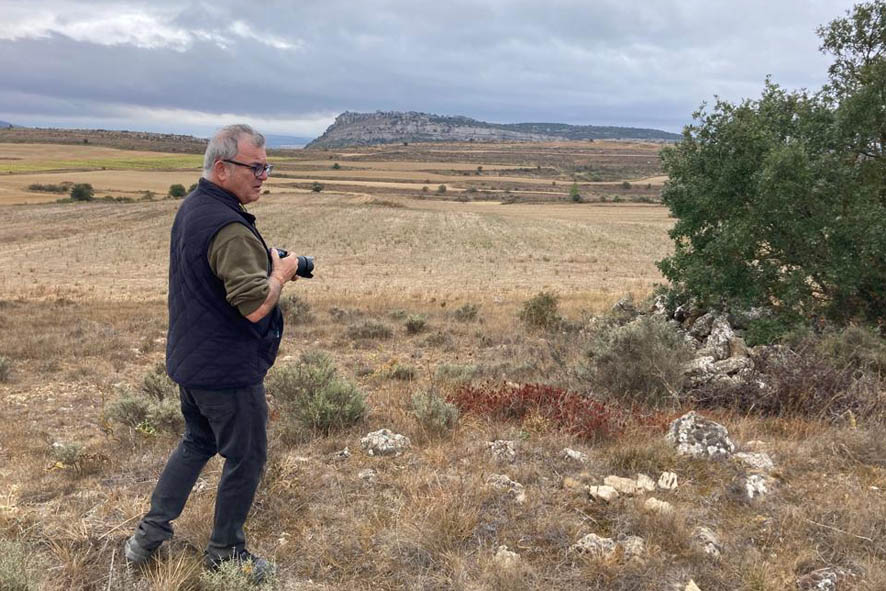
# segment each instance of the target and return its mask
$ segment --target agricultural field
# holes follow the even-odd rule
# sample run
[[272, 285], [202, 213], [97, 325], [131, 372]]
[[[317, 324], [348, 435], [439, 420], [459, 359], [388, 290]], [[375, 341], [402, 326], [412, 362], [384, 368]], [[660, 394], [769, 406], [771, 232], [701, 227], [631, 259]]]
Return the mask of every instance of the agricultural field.
[[[269, 463], [247, 527], [251, 551], [276, 561], [278, 574], [268, 589], [683, 590], [692, 579], [701, 589], [772, 590], [794, 588], [798, 576], [821, 566], [851, 566], [857, 589], [886, 589], [886, 479], [883, 428], [872, 424], [707, 409], [702, 413], [725, 425], [741, 449], [764, 449], [776, 460], [772, 494], [752, 503], [735, 490], [736, 465], [680, 457], [663, 438], [669, 422], [694, 408], [690, 400], [626, 401], [600, 390], [592, 372], [597, 330], [614, 319], [613, 305], [627, 295], [641, 311], [660, 276], [654, 263], [671, 252], [668, 211], [657, 202], [663, 181], [654, 144], [564, 142], [555, 144], [481, 144], [388, 146], [344, 151], [285, 151], [270, 155], [276, 168], [260, 201], [250, 208], [269, 244], [316, 257], [315, 278], [288, 285], [283, 298], [288, 325], [277, 364], [268, 380], [271, 413]], [[150, 492], [179, 434], [175, 390], [164, 376], [168, 232], [179, 201], [164, 198], [170, 184], [197, 182], [201, 158], [194, 154], [122, 150], [98, 145], [0, 144], [0, 331], [0, 576], [15, 570], [24, 590], [220, 590], [200, 574], [201, 552], [208, 538], [221, 460], [208, 464], [159, 559], [141, 571], [125, 567], [121, 547], [148, 505]], [[280, 383], [312, 366], [330, 367], [366, 407], [342, 424], [307, 425]], [[665, 470], [678, 474], [678, 489], [653, 493], [673, 505], [671, 512], [647, 512], [641, 495], [609, 502], [591, 501], [585, 488], [609, 476], [658, 478]], [[639, 555], [622, 549], [602, 557], [573, 547], [589, 533], [620, 540], [637, 535], [646, 541]], [[379, 428], [408, 436], [412, 445], [397, 456], [369, 456], [360, 439]], [[93, 184], [97, 199], [90, 203], [55, 202], [65, 195], [29, 190], [29, 185]], [[701, 524], [718, 532], [719, 559], [693, 544], [693, 531]], [[498, 440], [513, 441], [515, 457], [496, 457], [486, 444]], [[564, 456], [564, 447], [585, 453], [582, 459]], [[520, 557], [510, 565], [502, 546]]]

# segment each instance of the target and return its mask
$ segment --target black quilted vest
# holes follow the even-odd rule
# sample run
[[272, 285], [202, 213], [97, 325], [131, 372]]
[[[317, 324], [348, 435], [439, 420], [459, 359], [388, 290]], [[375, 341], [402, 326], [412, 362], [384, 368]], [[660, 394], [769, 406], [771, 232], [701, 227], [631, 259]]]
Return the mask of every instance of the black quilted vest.
[[[227, 301], [223, 282], [213, 274], [208, 261], [208, 247], [217, 232], [228, 223], [241, 223], [248, 227], [268, 250], [254, 223], [256, 218], [242, 209], [235, 195], [204, 179], [200, 179], [197, 189], [186, 197], [177, 213], [171, 232], [168, 304], [169, 322], [166, 359], [168, 375], [177, 383], [188, 388], [213, 389], [239, 388], [260, 383], [274, 362], [282, 335], [283, 322], [282, 314], [278, 306], [260, 322], [252, 323]], [[269, 255], [267, 268], [270, 272], [271, 260]]]

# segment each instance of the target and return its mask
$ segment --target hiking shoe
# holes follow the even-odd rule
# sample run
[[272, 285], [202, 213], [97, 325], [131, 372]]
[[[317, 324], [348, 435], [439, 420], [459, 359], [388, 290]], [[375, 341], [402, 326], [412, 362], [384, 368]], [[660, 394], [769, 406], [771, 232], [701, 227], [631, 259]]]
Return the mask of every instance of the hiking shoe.
[[262, 558], [254, 555], [244, 549], [225, 556], [216, 556], [212, 555], [207, 552], [204, 556], [204, 566], [209, 570], [218, 570], [225, 567], [227, 563], [235, 563], [239, 571], [245, 575], [255, 584], [260, 584], [272, 577], [275, 572], [275, 568], [273, 564]]
[[137, 565], [135, 566], [146, 564], [154, 554], [154, 550], [149, 550], [140, 545], [135, 536], [134, 535], [125, 541], [124, 550], [124, 554], [127, 561], [132, 565]]

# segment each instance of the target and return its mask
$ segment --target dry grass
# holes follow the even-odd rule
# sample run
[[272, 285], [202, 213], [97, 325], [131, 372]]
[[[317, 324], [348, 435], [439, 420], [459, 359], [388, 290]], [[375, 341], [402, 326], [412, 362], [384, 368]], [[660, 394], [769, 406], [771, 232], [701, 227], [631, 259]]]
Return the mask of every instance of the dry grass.
[[[277, 561], [279, 589], [670, 589], [693, 578], [702, 589], [782, 590], [811, 569], [831, 564], [866, 572], [858, 589], [883, 589], [886, 569], [886, 468], [883, 428], [876, 425], [842, 426], [804, 420], [712, 413], [741, 444], [760, 439], [777, 464], [773, 494], [751, 505], [729, 491], [740, 470], [734, 463], [706, 463], [679, 457], [662, 441], [665, 426], [685, 409], [627, 413], [619, 437], [593, 442], [576, 439], [543, 412], [528, 412], [518, 420], [501, 420], [468, 411], [434, 434], [416, 411], [414, 395], [429, 391], [451, 394], [464, 383], [543, 383], [572, 390], [586, 385], [576, 372], [586, 346], [580, 331], [530, 333], [517, 318], [524, 300], [543, 290], [556, 291], [565, 322], [580, 326], [586, 314], [602, 312], [627, 291], [640, 300], [659, 278], [653, 262], [668, 253], [670, 220], [659, 206], [549, 203], [513, 204], [437, 201], [375, 188], [363, 196], [327, 190], [318, 195], [273, 190], [253, 208], [269, 242], [318, 257], [316, 278], [290, 287], [313, 319], [287, 327], [280, 363], [317, 349], [329, 352], [341, 374], [366, 393], [369, 410], [364, 423], [293, 444], [282, 437], [279, 417], [272, 416], [270, 461], [247, 528], [252, 551]], [[31, 553], [28, 575], [41, 590], [203, 589], [198, 564], [209, 530], [221, 461], [210, 462], [177, 524], [174, 540], [146, 570], [128, 571], [121, 562], [121, 546], [142, 513], [176, 436], [129, 428], [109, 421], [106, 411], [122, 385], [137, 390], [164, 355], [166, 250], [176, 202], [57, 204], [5, 207], [6, 223], [0, 233], [0, 353], [12, 368], [0, 391], [0, 537]], [[436, 174], [466, 183], [451, 171], [484, 170], [470, 182], [516, 168], [610, 158], [601, 145], [550, 146], [403, 147], [341, 153], [288, 155], [298, 166], [331, 167]], [[632, 498], [601, 505], [565, 483], [599, 484], [606, 475], [655, 477], [666, 469], [679, 474], [680, 489], [655, 494], [677, 507], [672, 517], [648, 516]], [[586, 534], [645, 537], [645, 561], [587, 559], [568, 550]], [[410, 436], [414, 446], [400, 457], [373, 458], [360, 451], [359, 437], [382, 427]], [[724, 545], [724, 558], [715, 562], [691, 547], [687, 536], [700, 523], [717, 531]], [[172, 173], [104, 171], [123, 189], [137, 191], [153, 182], [168, 186]], [[525, 486], [525, 504], [486, 483], [491, 474], [505, 474]], [[499, 464], [486, 450], [485, 441], [516, 440], [517, 459]], [[392, 327], [392, 338], [355, 338], [349, 328], [370, 321]], [[500, 544], [520, 553], [520, 566], [507, 570], [493, 559]], [[588, 453], [586, 465], [562, 457], [564, 446]], [[615, 145], [611, 157], [624, 163], [636, 147]], [[409, 332], [406, 320], [421, 315], [426, 330]], [[55, 442], [77, 452], [65, 463]], [[353, 454], [346, 460], [336, 454], [346, 446]]]

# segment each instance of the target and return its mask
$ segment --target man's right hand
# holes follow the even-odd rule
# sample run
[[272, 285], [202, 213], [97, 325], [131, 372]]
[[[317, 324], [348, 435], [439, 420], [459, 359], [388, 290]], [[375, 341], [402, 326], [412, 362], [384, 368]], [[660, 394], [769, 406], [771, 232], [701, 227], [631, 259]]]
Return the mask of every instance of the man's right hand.
[[271, 248], [270, 252], [272, 260], [272, 270], [270, 276], [275, 278], [279, 282], [281, 286], [288, 281], [294, 281], [298, 278], [295, 274], [298, 268], [298, 257], [294, 256], [288, 256], [281, 259], [276, 248]]

